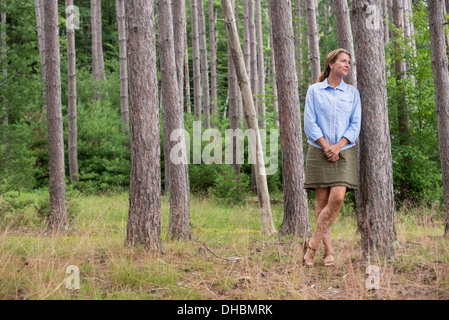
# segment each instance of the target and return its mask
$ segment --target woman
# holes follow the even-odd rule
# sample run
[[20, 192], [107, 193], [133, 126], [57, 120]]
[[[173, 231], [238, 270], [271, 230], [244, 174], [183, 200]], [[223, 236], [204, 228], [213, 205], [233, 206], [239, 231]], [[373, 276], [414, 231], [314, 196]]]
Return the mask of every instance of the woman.
[[303, 243], [303, 263], [307, 266], [314, 266], [313, 257], [319, 243], [323, 240], [325, 253], [323, 260], [324, 266], [334, 266], [333, 250], [331, 243], [331, 226], [337, 217], [341, 207], [347, 190], [356, 190], [358, 186], [358, 177], [355, 145], [360, 131], [361, 113], [360, 95], [356, 87], [347, 84], [342, 80], [348, 73], [351, 67], [351, 56], [349, 52], [343, 49], [338, 49], [329, 53], [325, 62], [325, 69], [316, 83], [309, 87], [306, 98], [304, 121], [304, 126], [309, 145], [305, 173], [305, 189], [311, 189], [316, 191], [316, 226], [313, 237]]

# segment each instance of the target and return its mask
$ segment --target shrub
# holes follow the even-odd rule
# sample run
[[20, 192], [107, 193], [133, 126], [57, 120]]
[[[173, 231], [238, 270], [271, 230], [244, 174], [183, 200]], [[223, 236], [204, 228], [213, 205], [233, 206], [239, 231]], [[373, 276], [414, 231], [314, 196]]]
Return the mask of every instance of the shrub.
[[240, 203], [244, 200], [247, 193], [249, 189], [250, 180], [248, 176], [244, 173], [240, 173], [240, 176], [237, 175], [232, 167], [227, 165], [222, 165], [221, 170], [216, 177], [214, 186], [210, 188], [210, 192], [211, 196], [219, 201], [219, 202], [229, 204], [236, 204]]

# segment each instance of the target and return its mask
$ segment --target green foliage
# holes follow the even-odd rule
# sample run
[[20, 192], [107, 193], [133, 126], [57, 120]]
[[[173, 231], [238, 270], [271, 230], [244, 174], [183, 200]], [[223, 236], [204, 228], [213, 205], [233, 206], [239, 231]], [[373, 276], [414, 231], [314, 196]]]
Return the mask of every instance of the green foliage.
[[[427, 7], [421, 2], [416, 2], [414, 6], [414, 18], [416, 51], [413, 50], [412, 42], [408, 39], [396, 41], [402, 49], [396, 50], [391, 42], [386, 46], [387, 80], [388, 100], [392, 149], [393, 175], [396, 199], [400, 205], [403, 201], [412, 202], [417, 205], [424, 204], [431, 204], [436, 201], [442, 203], [443, 195], [441, 191], [442, 179], [439, 158], [438, 135], [435, 112], [435, 100], [432, 69], [431, 64], [430, 39], [428, 24]], [[410, 128], [409, 144], [401, 144], [400, 139], [397, 108], [400, 102], [405, 96]], [[402, 81], [397, 84], [394, 68], [394, 62], [397, 58], [404, 60], [407, 66], [407, 70]], [[400, 33], [391, 23], [390, 28]]]
[[[48, 190], [43, 189], [32, 193], [27, 193], [7, 192], [0, 196], [0, 225], [6, 226], [37, 227], [39, 228], [47, 225], [50, 213], [49, 206], [49, 197]], [[68, 191], [66, 205], [68, 221], [71, 225], [75, 221], [80, 211], [80, 200], [73, 191]]]
[[214, 186], [210, 188], [210, 193], [214, 198], [218, 200], [222, 203], [229, 204], [239, 204], [244, 200], [247, 193], [249, 191], [250, 179], [247, 174], [241, 173], [237, 175], [232, 167], [233, 166], [226, 165], [221, 166], [217, 176], [216, 177]]

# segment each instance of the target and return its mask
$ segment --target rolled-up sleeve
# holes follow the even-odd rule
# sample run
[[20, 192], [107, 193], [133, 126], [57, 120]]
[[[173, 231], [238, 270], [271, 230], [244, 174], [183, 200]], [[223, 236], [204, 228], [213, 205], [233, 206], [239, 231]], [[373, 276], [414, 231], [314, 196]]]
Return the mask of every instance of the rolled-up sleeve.
[[314, 96], [313, 89], [309, 88], [307, 92], [306, 99], [304, 115], [304, 130], [307, 137], [310, 141], [316, 142], [320, 138], [324, 136], [318, 124], [315, 108], [314, 101]]
[[347, 138], [351, 144], [353, 144], [358, 140], [359, 132], [360, 134], [361, 122], [361, 103], [359, 91], [356, 88], [354, 101], [352, 110], [349, 121], [349, 126], [343, 135], [343, 137]]

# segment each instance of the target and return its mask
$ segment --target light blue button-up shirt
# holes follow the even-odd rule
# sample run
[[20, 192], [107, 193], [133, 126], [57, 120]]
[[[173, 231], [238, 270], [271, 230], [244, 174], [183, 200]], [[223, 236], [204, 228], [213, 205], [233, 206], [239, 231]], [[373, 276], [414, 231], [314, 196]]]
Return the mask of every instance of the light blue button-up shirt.
[[335, 88], [329, 85], [327, 79], [322, 82], [313, 84], [309, 88], [307, 92], [304, 117], [304, 127], [305, 133], [308, 139], [308, 143], [318, 148], [323, 149], [316, 141], [323, 136], [329, 144], [333, 145], [337, 143], [344, 137], [350, 142], [341, 149], [343, 150], [352, 147], [357, 142], [360, 131], [361, 123], [361, 106], [359, 90], [355, 87], [347, 84], [342, 80], [339, 85]]

